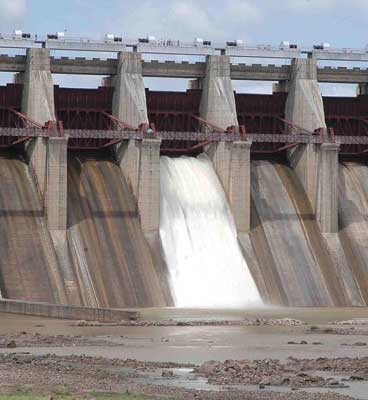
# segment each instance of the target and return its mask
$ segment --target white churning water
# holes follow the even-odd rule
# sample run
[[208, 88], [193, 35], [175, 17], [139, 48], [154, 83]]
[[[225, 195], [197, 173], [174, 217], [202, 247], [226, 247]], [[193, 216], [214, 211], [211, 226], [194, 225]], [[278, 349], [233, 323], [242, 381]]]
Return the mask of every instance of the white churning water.
[[224, 192], [211, 163], [207, 156], [201, 155], [197, 157], [183, 157], [177, 158], [161, 157], [161, 208], [160, 233], [166, 261], [169, 269], [171, 285], [177, 307], [241, 307], [260, 304], [261, 300], [256, 286], [241, 252], [237, 239], [236, 227]]

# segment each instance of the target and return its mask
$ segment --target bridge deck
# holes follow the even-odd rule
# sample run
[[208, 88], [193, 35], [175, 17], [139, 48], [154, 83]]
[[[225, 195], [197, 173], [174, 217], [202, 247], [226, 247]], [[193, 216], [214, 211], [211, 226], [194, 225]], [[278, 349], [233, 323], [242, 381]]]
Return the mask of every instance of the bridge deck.
[[[330, 136], [326, 135], [299, 133], [294, 134], [254, 133], [250, 133], [245, 136], [239, 133], [196, 132], [181, 132], [159, 131], [155, 137], [165, 140], [176, 141], [234, 141], [249, 140], [255, 143], [313, 143], [318, 144], [333, 141], [340, 144], [368, 144], [368, 136], [356, 136], [338, 135], [332, 140]], [[126, 130], [122, 131], [114, 130], [78, 130], [66, 129], [64, 132], [65, 136], [71, 139], [75, 138], [84, 139], [119, 139], [123, 140], [134, 139], [153, 138], [153, 135], [140, 131], [134, 131]], [[46, 137], [50, 136], [50, 131], [46, 129], [34, 128], [8, 128], [0, 127], [0, 136], [25, 137]]]
[[[51, 72], [57, 74], [98, 75], [113, 75], [117, 73], [117, 59], [102, 59], [96, 58], [90, 59], [81, 57], [77, 58], [62, 57], [58, 58], [50, 57], [50, 64]], [[142, 61], [142, 72], [144, 77], [185, 78], [191, 79], [204, 77], [206, 66], [204, 62], [195, 62], [197, 63], [167, 61], [163, 62], [155, 61]], [[230, 74], [232, 79], [239, 80], [281, 81], [289, 79], [291, 70], [289, 65], [233, 64], [231, 64]], [[368, 83], [368, 69], [337, 67], [339, 68], [325, 67], [317, 69], [317, 77], [319, 82], [338, 83]], [[11, 72], [16, 73], [25, 71], [26, 60], [25, 56], [16, 56], [0, 55], [0, 72]]]

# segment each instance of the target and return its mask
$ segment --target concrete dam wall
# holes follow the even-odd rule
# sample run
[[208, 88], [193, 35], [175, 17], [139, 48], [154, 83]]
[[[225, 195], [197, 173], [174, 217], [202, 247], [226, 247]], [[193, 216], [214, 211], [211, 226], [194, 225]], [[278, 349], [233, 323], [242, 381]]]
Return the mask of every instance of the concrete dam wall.
[[282, 163], [266, 161], [253, 161], [251, 165], [251, 227], [250, 236], [255, 252], [259, 272], [257, 276], [261, 277], [259, 287], [263, 288], [262, 294], [266, 301], [275, 304], [306, 306], [345, 306], [353, 304], [342, 282], [340, 272], [332, 259], [327, 243], [320, 230], [310, 202], [295, 173], [290, 167]]
[[36, 186], [26, 163], [17, 157], [13, 152], [3, 151], [0, 155], [0, 271], [0, 290], [2, 297], [6, 298], [56, 303], [66, 301], [61, 281], [59, 266], [56, 258], [56, 254], [47, 228], [43, 206]]
[[171, 298], [163, 265], [155, 264], [150, 248], [140, 227], [137, 205], [122, 173], [117, 165], [105, 158], [97, 156], [85, 156], [76, 154], [70, 156], [68, 170], [68, 241], [82, 304], [100, 307], [135, 307], [166, 306], [172, 304]]
[[[318, 87], [316, 62], [312, 59], [293, 59], [289, 79], [277, 88], [288, 92], [281, 126], [295, 129], [290, 134], [315, 137], [318, 131], [321, 141], [281, 143], [275, 159], [261, 157], [245, 132], [229, 140], [228, 128], [241, 130], [231, 83], [230, 60], [228, 56], [208, 56], [204, 77], [190, 83], [201, 90], [197, 92], [198, 108], [192, 111], [201, 121], [199, 133], [214, 133], [214, 139], [204, 141], [191, 155], [206, 152], [211, 173], [203, 174], [203, 167], [189, 160], [190, 168], [180, 168], [180, 179], [174, 179], [172, 166], [165, 176], [160, 172], [160, 156], [170, 149], [153, 130], [148, 129], [149, 118], [140, 54], [123, 52], [117, 57], [117, 73], [104, 83], [111, 85], [112, 115], [105, 117], [122, 123], [118, 128], [110, 124], [111, 133], [130, 135], [113, 140], [97, 136], [88, 137], [88, 130], [81, 129], [80, 136], [68, 136], [79, 131], [63, 130], [52, 125], [47, 137], [21, 138], [26, 145], [5, 152], [0, 162], [0, 256], [0, 289], [1, 297], [98, 307], [142, 307], [193, 304], [191, 280], [197, 279], [198, 296], [212, 291], [200, 289], [211, 285], [212, 267], [221, 257], [200, 257], [204, 246], [211, 255], [211, 240], [197, 246], [216, 229], [216, 250], [234, 248], [238, 253], [238, 266], [245, 263], [264, 303], [291, 306], [363, 306], [368, 304], [367, 253], [368, 166], [339, 160], [339, 142], [327, 131], [321, 94]], [[21, 113], [42, 125], [55, 115], [51, 72], [47, 49], [29, 49], [27, 53], [26, 71], [16, 78], [23, 85]], [[172, 276], [178, 268], [182, 274], [187, 264], [192, 267], [190, 251], [181, 256], [176, 269], [171, 261], [182, 248], [181, 236], [185, 238], [199, 265], [208, 277], [199, 277], [196, 267], [185, 281], [185, 303], [176, 302]], [[223, 257], [216, 282], [223, 283], [234, 267], [231, 257]], [[181, 229], [160, 243], [161, 221], [166, 221], [166, 229]], [[220, 231], [227, 224], [231, 232], [232, 244]], [[216, 304], [221, 304], [221, 290], [215, 290]], [[206, 219], [215, 216], [211, 230]], [[168, 209], [174, 210], [173, 216], [164, 215]], [[169, 158], [167, 164], [180, 165]], [[242, 268], [236, 268], [237, 276], [241, 276]], [[100, 143], [99, 151], [90, 144]], [[172, 218], [179, 213], [183, 218]], [[223, 226], [217, 226], [222, 217]]]
[[9, 151], [0, 156], [0, 231], [0, 290], [2, 298], [101, 307], [129, 307], [166, 306], [172, 304], [163, 263], [159, 265], [153, 258], [149, 246], [141, 230], [136, 204], [120, 169], [115, 163], [98, 156], [71, 155], [69, 159], [68, 176], [68, 211], [67, 242], [68, 252], [65, 261], [58, 258], [47, 227], [45, 211], [28, 165]]
[[[71, 153], [68, 158], [67, 260], [62, 261], [57, 255], [46, 224], [46, 218], [41, 199], [29, 166], [13, 153], [8, 151], [0, 156], [1, 173], [0, 213], [2, 233], [0, 240], [0, 290], [4, 298], [101, 307], [137, 307], [174, 305], [168, 271], [161, 257], [153, 252], [141, 228], [137, 202], [119, 166], [107, 156], [97, 154]], [[367, 304], [368, 294], [367, 279], [368, 267], [366, 254], [367, 230], [366, 211], [368, 207], [368, 166], [355, 163], [340, 163], [339, 194], [339, 233], [335, 236], [322, 233], [309, 200], [294, 170], [286, 163], [254, 159], [250, 164], [251, 180], [251, 195], [249, 245], [244, 255], [264, 303], [291, 306], [359, 306]], [[333, 250], [340, 252], [337, 259]]]

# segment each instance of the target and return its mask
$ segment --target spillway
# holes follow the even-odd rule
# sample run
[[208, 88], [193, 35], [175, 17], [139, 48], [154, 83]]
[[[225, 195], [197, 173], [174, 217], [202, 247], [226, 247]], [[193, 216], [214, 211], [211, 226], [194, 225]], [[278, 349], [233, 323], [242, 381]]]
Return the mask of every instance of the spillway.
[[366, 304], [368, 303], [368, 222], [367, 218], [368, 202], [368, 167], [362, 164], [350, 162], [346, 162], [340, 165], [339, 178], [339, 212], [340, 234], [341, 241], [347, 260], [356, 282], [360, 289], [360, 293]]
[[68, 161], [68, 237], [71, 256], [83, 305], [106, 307], [133, 307], [166, 306], [172, 304], [163, 266], [155, 263], [148, 244], [141, 229], [136, 202], [119, 167], [107, 158], [96, 155], [71, 154]]
[[237, 239], [236, 229], [225, 194], [213, 168], [211, 161], [204, 154], [196, 157], [181, 157], [177, 158], [161, 157], [161, 207], [160, 232], [165, 258], [168, 265], [171, 285], [176, 307], [239, 307], [260, 304], [260, 295], [241, 252]]
[[325, 243], [324, 237], [321, 233], [308, 198], [296, 176], [295, 172], [285, 164], [274, 162], [257, 160], [251, 162], [251, 194], [252, 198], [251, 217], [251, 238], [259, 267], [257, 275], [262, 281], [258, 286], [264, 288], [262, 295], [269, 303], [293, 306], [319, 306], [348, 305], [345, 292]]
[[62, 287], [56, 257], [46, 225], [44, 210], [38, 192], [26, 163], [10, 151], [0, 153], [0, 286], [1, 297], [13, 299], [48, 302], [63, 302]]

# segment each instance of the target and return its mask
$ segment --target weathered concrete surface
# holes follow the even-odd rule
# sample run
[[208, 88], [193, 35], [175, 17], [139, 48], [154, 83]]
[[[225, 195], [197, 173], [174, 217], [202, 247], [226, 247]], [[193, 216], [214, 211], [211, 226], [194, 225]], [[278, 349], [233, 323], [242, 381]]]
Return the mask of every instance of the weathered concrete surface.
[[47, 145], [48, 156], [47, 159], [47, 184], [46, 201], [47, 221], [48, 227], [50, 231], [65, 231], [67, 222], [67, 143], [68, 139], [63, 137], [49, 137]]
[[47, 151], [47, 138], [39, 137], [28, 141], [25, 146], [27, 158], [33, 178], [34, 179], [40, 196], [42, 200], [44, 200], [46, 188], [47, 171], [46, 167]]
[[340, 237], [346, 257], [362, 296], [366, 304], [368, 304], [368, 225], [366, 217], [368, 206], [368, 166], [354, 163], [345, 163], [340, 166], [339, 175], [339, 219]]
[[147, 109], [145, 91], [142, 73], [141, 57], [140, 53], [128, 52], [120, 52], [118, 55], [118, 62], [117, 73], [114, 79], [113, 109], [112, 110], [113, 115], [124, 121], [136, 127], [141, 123], [148, 123]]
[[323, 233], [338, 233], [338, 157], [339, 145], [335, 143], [322, 143], [319, 148], [317, 179], [317, 194], [316, 215]]
[[113, 322], [118, 322], [124, 320], [139, 319], [139, 312], [132, 310], [101, 308], [81, 307], [62, 305], [50, 304], [33, 302], [6, 300], [1, 299], [0, 302], [0, 312], [5, 313], [28, 315], [51, 318], [79, 320], [92, 321], [96, 321], [108, 323]]
[[[50, 64], [49, 51], [46, 49], [27, 49], [25, 71], [21, 79], [23, 83], [22, 104], [21, 108], [22, 112], [35, 121], [42, 124], [48, 121], [56, 121], [54, 105], [54, 91], [52, 78], [50, 70]], [[42, 138], [37, 138], [32, 140], [27, 147], [27, 152], [30, 165], [34, 173], [37, 182], [38, 188], [42, 196], [45, 196], [46, 162], [46, 139]]]
[[288, 91], [289, 81], [287, 80], [282, 80], [276, 83], [273, 83], [272, 88], [272, 92], [275, 93], [287, 93]]
[[362, 83], [358, 85], [357, 90], [357, 95], [368, 95], [368, 87], [367, 83]]
[[115, 149], [115, 158], [123, 173], [132, 192], [136, 199], [138, 199], [138, 194], [139, 172], [140, 167], [141, 145], [141, 141], [135, 140], [130, 140], [126, 141], [122, 141]]
[[139, 214], [140, 214], [141, 227], [144, 233], [149, 236], [159, 232], [160, 216], [160, 148], [161, 140], [157, 139], [143, 139], [141, 145], [141, 152], [139, 172], [138, 203]]
[[231, 165], [232, 150], [233, 142], [227, 142], [223, 141], [221, 142], [216, 142], [209, 144], [211, 145], [206, 146], [205, 150], [212, 162], [215, 170], [220, 181], [227, 196], [229, 195], [231, 173], [230, 175]]
[[237, 141], [235, 142], [219, 142], [213, 143], [206, 147], [205, 151], [211, 160], [228, 199], [234, 218], [238, 233], [249, 231], [250, 207], [250, 152], [251, 142], [247, 141]]
[[[245, 232], [249, 227], [249, 144], [238, 142], [234, 144], [230, 142], [217, 142], [209, 145], [205, 150], [211, 160], [230, 203], [238, 229]], [[227, 56], [208, 56], [206, 63], [206, 72], [204, 80], [191, 82], [191, 88], [197, 86], [202, 88], [202, 94], [200, 106], [200, 117], [223, 130], [230, 126], [238, 126], [235, 99], [230, 76], [230, 58]]]
[[49, 137], [47, 144], [47, 167], [46, 200], [46, 206], [47, 224], [56, 253], [62, 275], [69, 304], [80, 305], [80, 298], [78, 290], [78, 286], [69, 255], [66, 228], [67, 230], [67, 145], [68, 139], [64, 137]]
[[[116, 74], [111, 81], [106, 79], [105, 84], [114, 86], [112, 114], [122, 120], [135, 127], [142, 123], [148, 123], [148, 119], [145, 88], [142, 73], [142, 64], [141, 55], [137, 53], [119, 52], [117, 62], [118, 66]], [[133, 140], [120, 142], [115, 148], [115, 157], [122, 170], [127, 181], [136, 199], [138, 200], [138, 185], [139, 175], [140, 149], [141, 145], [139, 141]]]
[[336, 269], [336, 273], [348, 301], [347, 304], [354, 306], [366, 306], [366, 302], [363, 296], [350, 261], [344, 251], [343, 241], [339, 233], [322, 233], [328, 253], [329, 253], [332, 262]]
[[50, 120], [54, 121], [55, 118], [53, 83], [50, 68], [50, 64], [49, 51], [46, 49], [27, 49], [26, 62], [26, 67], [23, 78], [23, 84], [24, 84], [22, 100], [22, 112], [23, 112], [32, 119], [40, 123], [43, 123]]
[[323, 103], [317, 79], [317, 71], [316, 60], [309, 58], [307, 59], [294, 59], [292, 63], [291, 75], [288, 87], [288, 96], [285, 111], [285, 118], [294, 124], [312, 132], [317, 128], [326, 127]]
[[43, 207], [39, 199], [36, 187], [26, 164], [7, 151], [0, 156], [0, 211], [0, 254], [0, 290], [4, 298], [55, 303], [67, 303], [67, 298], [64, 288], [64, 283], [58, 265], [56, 256], [46, 224], [46, 220]]
[[230, 170], [230, 182], [228, 194], [229, 203], [231, 208], [235, 223], [238, 232], [248, 232], [250, 225], [250, 152], [251, 142], [246, 142], [238, 141], [232, 143]]
[[227, 56], [208, 56], [206, 63], [206, 73], [202, 85], [202, 94], [200, 106], [200, 117], [208, 121], [224, 130], [230, 126], [238, 126], [234, 92], [232, 86], [230, 74], [230, 58]]
[[[312, 132], [316, 129], [326, 127], [323, 103], [317, 80], [317, 69], [316, 60], [312, 58], [306, 59], [293, 59], [290, 80], [288, 84], [288, 95], [285, 108], [285, 119], [294, 125]], [[318, 177], [317, 175], [320, 168], [319, 162], [326, 162], [325, 152], [323, 157], [319, 158], [319, 145], [309, 144], [306, 145], [300, 145], [295, 149], [289, 151], [288, 155], [290, 163], [300, 180], [313, 208], [314, 212], [318, 213], [323, 210], [320, 206], [325, 202], [333, 203], [333, 199], [322, 199], [321, 194], [327, 195], [327, 191], [319, 191], [318, 184]], [[334, 228], [332, 220], [337, 219], [337, 208], [330, 211], [335, 215], [331, 216], [330, 229]], [[325, 221], [325, 216], [317, 216], [318, 221]], [[318, 190], [319, 194], [318, 205], [317, 204], [317, 196]], [[324, 223], [324, 229], [328, 229], [327, 224]]]
[[[68, 174], [68, 235], [70, 251], [73, 261], [83, 305], [102, 307], [110, 307], [163, 306], [172, 305], [170, 294], [163, 283], [167, 278], [160, 265], [155, 264], [151, 251], [140, 226], [139, 215], [136, 202], [119, 167], [108, 159], [96, 154], [92, 159], [78, 154], [69, 157]], [[152, 174], [147, 165], [144, 179], [151, 180]], [[156, 187], [159, 192], [159, 182], [152, 182]], [[147, 218], [145, 222], [149, 225], [151, 219]]]
[[300, 183], [291, 169], [285, 166], [264, 161], [252, 161], [251, 170], [251, 192], [252, 198], [251, 231], [250, 235], [257, 261], [253, 268], [261, 267], [255, 276], [259, 290], [266, 290], [262, 297], [273, 304], [281, 304], [291, 306], [313, 306], [349, 305], [346, 292], [339, 280], [338, 274], [324, 245], [324, 240], [305, 192], [300, 189]]

